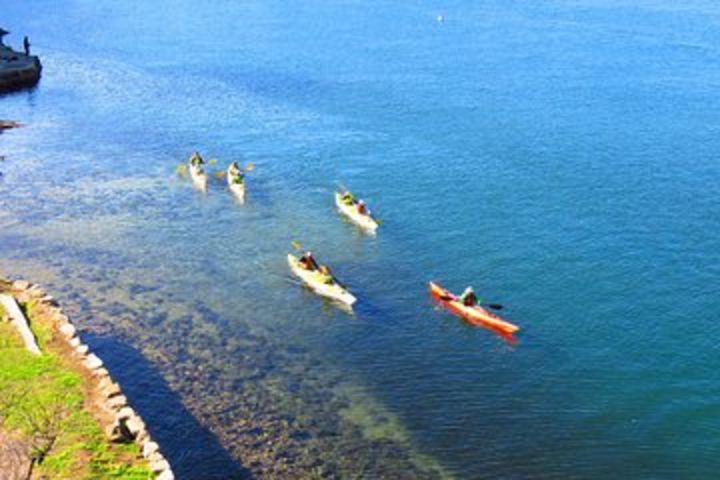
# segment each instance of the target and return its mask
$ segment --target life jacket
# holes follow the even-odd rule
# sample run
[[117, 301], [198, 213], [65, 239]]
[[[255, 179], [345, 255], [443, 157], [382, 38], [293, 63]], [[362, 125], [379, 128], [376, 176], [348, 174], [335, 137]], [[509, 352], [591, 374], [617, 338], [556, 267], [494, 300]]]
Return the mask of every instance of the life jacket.
[[461, 297], [461, 299], [462, 303], [466, 306], [475, 306], [477, 303], [477, 298], [475, 294], [471, 292]]
[[318, 280], [325, 284], [330, 285], [332, 285], [334, 282], [332, 275], [326, 272], [321, 271], [317, 271], [317, 276]]
[[302, 256], [299, 261], [307, 270], [311, 270], [312, 271], [317, 270], [317, 263], [314, 258], [310, 257]]

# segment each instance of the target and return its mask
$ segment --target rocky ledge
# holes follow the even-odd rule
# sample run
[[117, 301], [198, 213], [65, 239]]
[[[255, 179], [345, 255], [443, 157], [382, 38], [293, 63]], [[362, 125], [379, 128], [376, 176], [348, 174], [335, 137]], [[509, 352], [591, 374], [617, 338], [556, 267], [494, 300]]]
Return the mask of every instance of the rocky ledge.
[[0, 44], [0, 92], [7, 92], [35, 86], [38, 82], [41, 74], [42, 66], [38, 57], [33, 55], [26, 55], [20, 52], [15, 51], [7, 46]]
[[14, 121], [8, 120], [4, 120], [0, 119], [0, 131], [8, 129], [18, 128], [22, 126], [20, 123]]

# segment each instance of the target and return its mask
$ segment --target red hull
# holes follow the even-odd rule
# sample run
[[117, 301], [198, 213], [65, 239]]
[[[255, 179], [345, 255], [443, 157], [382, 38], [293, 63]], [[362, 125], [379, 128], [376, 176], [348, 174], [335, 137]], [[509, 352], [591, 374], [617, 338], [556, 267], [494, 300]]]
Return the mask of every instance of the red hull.
[[486, 327], [504, 334], [512, 334], [519, 331], [519, 327], [507, 321], [479, 306], [469, 307], [464, 305], [459, 301], [457, 296], [434, 283], [430, 281], [430, 291], [432, 296], [438, 300], [446, 308], [457, 315], [462, 317], [472, 324]]

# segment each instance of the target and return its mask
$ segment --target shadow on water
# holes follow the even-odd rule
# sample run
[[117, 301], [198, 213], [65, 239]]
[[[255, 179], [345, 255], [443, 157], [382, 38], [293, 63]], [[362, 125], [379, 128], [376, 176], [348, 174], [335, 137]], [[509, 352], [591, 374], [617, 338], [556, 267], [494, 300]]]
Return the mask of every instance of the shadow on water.
[[145, 358], [140, 352], [124, 343], [111, 337], [94, 335], [86, 335], [87, 343], [105, 362], [114, 379], [120, 383], [131, 405], [145, 420], [153, 437], [159, 444], [178, 478], [189, 479], [246, 479], [253, 478], [249, 471], [241, 466], [222, 446], [214, 434], [200, 424], [186, 408], [177, 394], [173, 392], [160, 374]]

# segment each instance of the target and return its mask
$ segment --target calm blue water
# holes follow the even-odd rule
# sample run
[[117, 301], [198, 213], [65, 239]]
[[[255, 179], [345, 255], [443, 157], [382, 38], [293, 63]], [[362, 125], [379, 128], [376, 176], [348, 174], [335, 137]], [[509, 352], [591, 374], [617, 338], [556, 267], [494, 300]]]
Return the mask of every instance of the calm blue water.
[[[0, 97], [0, 115], [29, 125], [1, 135], [0, 271], [45, 282], [58, 292], [135, 395], [182, 478], [228, 478], [232, 462], [247, 469], [234, 475], [309, 477], [606, 478], [711, 478], [720, 466], [720, 378], [716, 337], [720, 334], [720, 159], [720, 7], [714, 2], [605, 1], [469, 2], [242, 2], [18, 1], [3, 4], [3, 26], [16, 34], [5, 39], [17, 46], [26, 33], [45, 64], [44, 77], [35, 91]], [[425, 283], [434, 278], [456, 291], [471, 283], [483, 298], [505, 304], [504, 316], [523, 327], [517, 346], [438, 311], [428, 299]], [[351, 316], [307, 293], [289, 278], [284, 258], [295, 238], [313, 249], [361, 299]], [[253, 162], [246, 206], [237, 206], [219, 181], [203, 196], [175, 175], [176, 166], [196, 149], [221, 161]], [[334, 213], [332, 195], [339, 181], [361, 194], [384, 221], [377, 238], [364, 236]], [[148, 386], [126, 371], [121, 348], [132, 348], [166, 385], [154, 402]], [[201, 442], [177, 442], [189, 423], [218, 440], [210, 454]]]

